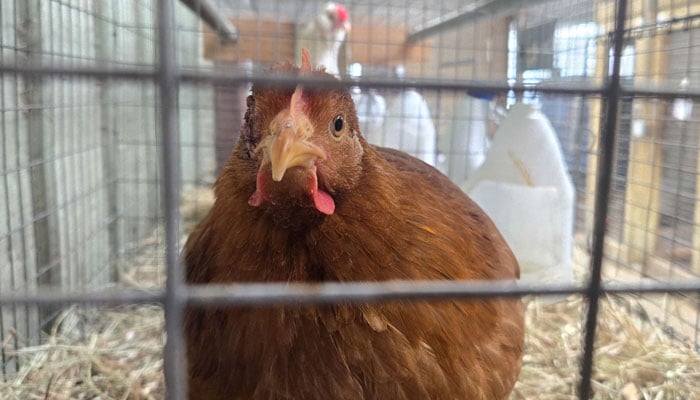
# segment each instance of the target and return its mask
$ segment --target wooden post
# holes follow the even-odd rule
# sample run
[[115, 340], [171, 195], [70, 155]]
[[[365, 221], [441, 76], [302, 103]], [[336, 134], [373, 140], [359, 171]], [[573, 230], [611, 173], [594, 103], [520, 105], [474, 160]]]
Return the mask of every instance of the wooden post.
[[647, 254], [652, 254], [656, 248], [657, 230], [660, 218], [658, 211], [660, 206], [660, 198], [662, 147], [657, 141], [661, 134], [662, 122], [656, 119], [661, 106], [658, 100], [644, 100], [646, 104], [642, 106], [645, 116], [650, 116], [647, 122], [647, 133], [645, 137], [631, 140], [630, 153], [630, 160], [627, 178], [627, 184], [625, 210], [624, 242], [628, 247], [627, 262], [642, 263], [645, 259]]
[[[660, 209], [663, 148], [660, 142], [663, 132], [663, 116], [665, 112], [665, 101], [656, 99], [636, 99], [632, 120], [641, 121], [645, 126], [641, 138], [631, 134], [625, 209], [624, 242], [628, 247], [627, 263], [643, 263], [648, 254], [654, 254], [660, 217], [658, 210]], [[662, 51], [667, 39], [665, 35], [656, 35], [638, 39], [635, 44], [635, 79], [642, 79], [652, 83], [658, 82], [666, 69], [667, 61], [666, 52]], [[646, 3], [642, 11], [644, 23], [655, 22], [657, 11], [653, 0]]]
[[[0, 115], [0, 135], [3, 135], [3, 143], [0, 147], [5, 152], [3, 165], [4, 175], [0, 182], [0, 238], [4, 244], [0, 248], [0, 292], [21, 291], [31, 292], [36, 289], [37, 247], [36, 235], [33, 224], [35, 217], [33, 213], [32, 182], [33, 176], [30, 169], [30, 144], [32, 138], [28, 131], [30, 115], [27, 111], [25, 98], [31, 88], [21, 74], [5, 74], [0, 77], [5, 92]], [[3, 351], [27, 344], [37, 344], [40, 336], [38, 308], [33, 305], [18, 305], [0, 306], [0, 340], [5, 344], [4, 348], [0, 348], [0, 379], [4, 379], [2, 374], [15, 372], [21, 366], [18, 359], [7, 354]], [[5, 63], [11, 63], [16, 60], [20, 63], [26, 62], [27, 52], [31, 53], [30, 43], [34, 43], [36, 27], [24, 24], [28, 13], [37, 7], [37, 3], [31, 4], [28, 1], [16, 4], [14, 22], [9, 22], [17, 37], [16, 48], [8, 47], [5, 51]]]
[[[585, 199], [586, 209], [590, 211], [585, 213], [585, 228], [586, 232], [592, 232], [593, 227], [596, 191], [595, 193], [597, 174], [600, 128], [600, 122], [603, 117], [602, 112], [602, 100], [598, 99], [588, 99], [590, 109], [589, 126], [589, 136], [588, 141], [590, 150], [588, 154], [586, 169], [586, 188]], [[609, 49], [610, 42], [600, 39], [596, 48], [596, 59], [600, 61], [596, 63], [595, 76], [601, 84], [608, 71]], [[607, 18], [614, 9], [611, 4], [600, 2], [596, 2], [596, 9], [597, 20], [601, 25], [602, 31], [610, 31], [612, 27]]]
[[[116, 133], [114, 129], [115, 112], [112, 97], [112, 81], [108, 79], [102, 79], [99, 87], [100, 109], [100, 138], [103, 148], [107, 150], [102, 152], [103, 181], [106, 185], [106, 207], [108, 222], [107, 228], [108, 232], [108, 248], [102, 250], [108, 254], [110, 265], [109, 278], [113, 283], [117, 278], [117, 271], [114, 256], [123, 252], [123, 247], [118, 234], [119, 221], [117, 220], [118, 210], [117, 202], [119, 198], [117, 179], [117, 158]], [[104, 2], [94, 2], [95, 12], [94, 22], [95, 30], [95, 52], [98, 64], [107, 67], [109, 58], [115, 51], [116, 36], [112, 34], [111, 21], [113, 17], [111, 12], [112, 6]]]
[[[48, 286], [60, 284], [61, 274], [60, 241], [58, 222], [55, 210], [57, 205], [56, 180], [56, 165], [48, 160], [54, 159], [55, 135], [45, 135], [44, 128], [46, 124], [42, 107], [30, 107], [25, 113], [28, 134], [30, 139], [28, 143], [32, 199], [33, 224], [36, 247], [36, 275], [27, 274], [27, 278], [33, 281], [35, 276], [37, 281], [28, 283]], [[40, 64], [42, 53], [42, 22], [40, 18], [42, 5], [40, 1], [17, 2], [18, 23], [25, 29], [18, 29], [18, 40], [25, 45], [24, 62], [35, 65]], [[45, 105], [44, 94], [45, 83], [43, 77], [37, 75], [24, 78], [25, 88], [19, 102], [23, 105]], [[47, 326], [51, 325], [57, 306], [40, 308], [40, 322]]]
[[696, 178], [695, 202], [694, 225], [692, 255], [692, 268], [693, 272], [700, 274], [700, 151], [698, 151], [697, 173]]

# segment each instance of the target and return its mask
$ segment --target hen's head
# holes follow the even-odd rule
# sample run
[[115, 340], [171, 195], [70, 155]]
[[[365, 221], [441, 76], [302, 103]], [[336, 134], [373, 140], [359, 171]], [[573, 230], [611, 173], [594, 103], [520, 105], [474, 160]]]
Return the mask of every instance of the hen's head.
[[328, 2], [325, 6], [321, 15], [327, 26], [332, 31], [342, 30], [346, 32], [350, 30], [350, 26], [349, 14], [346, 8], [342, 5], [332, 2]]
[[[256, 189], [247, 202], [252, 206], [265, 208], [274, 212], [285, 210], [311, 209], [319, 214], [333, 214], [338, 199], [357, 186], [362, 170], [363, 143], [360, 137], [358, 121], [353, 101], [347, 90], [320, 88], [308, 88], [298, 85], [295, 90], [275, 88], [268, 85], [254, 85], [242, 137], [248, 144], [249, 155], [258, 161]], [[336, 79], [321, 70], [312, 70], [308, 51], [303, 48], [301, 69], [291, 65], [277, 67], [278, 72], [297, 73], [331, 80]]]

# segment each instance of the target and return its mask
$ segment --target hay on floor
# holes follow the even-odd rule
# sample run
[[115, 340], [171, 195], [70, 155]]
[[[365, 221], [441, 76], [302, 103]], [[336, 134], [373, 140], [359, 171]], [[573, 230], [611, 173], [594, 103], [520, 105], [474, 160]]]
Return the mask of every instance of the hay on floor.
[[[42, 399], [47, 400], [80, 399], [107, 400], [164, 399], [163, 361], [161, 351], [164, 341], [162, 308], [153, 304], [99, 309], [74, 307], [66, 311], [44, 344], [15, 350], [6, 347], [6, 355], [19, 359], [20, 370], [0, 382], [0, 398], [10, 400]], [[700, 355], [687, 343], [669, 338], [660, 325], [641, 319], [638, 313], [629, 311], [633, 296], [603, 298], [598, 323], [593, 387], [596, 399], [653, 400], [687, 400], [700, 399]], [[571, 296], [553, 304], [526, 298], [526, 352], [521, 374], [511, 399], [575, 399], [579, 376], [583, 320], [585, 301], [579, 296]], [[130, 265], [119, 266], [122, 286], [149, 288], [163, 285], [162, 244], [152, 238], [142, 243], [143, 250]], [[194, 215], [203, 215], [198, 206], [186, 209]], [[586, 266], [585, 260], [578, 256], [577, 265]], [[200, 204], [210, 204], [208, 193]]]
[[164, 341], [162, 309], [154, 304], [103, 309], [87, 309], [75, 307], [65, 311], [58, 319], [56, 327], [47, 339], [45, 344], [13, 350], [6, 348], [6, 355], [17, 358], [21, 368], [17, 373], [7, 376], [4, 382], [0, 380], [0, 399], [7, 400], [45, 399], [50, 400], [76, 399], [109, 400], [164, 399], [162, 348]]

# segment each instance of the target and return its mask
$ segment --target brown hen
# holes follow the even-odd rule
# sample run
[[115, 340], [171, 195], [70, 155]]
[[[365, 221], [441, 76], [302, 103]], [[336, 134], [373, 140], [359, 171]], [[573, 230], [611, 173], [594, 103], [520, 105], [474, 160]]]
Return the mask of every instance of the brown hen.
[[[216, 201], [210, 213], [190, 235], [184, 251], [189, 284], [248, 282], [343, 282], [401, 280], [516, 279], [520, 273], [517, 262], [495, 226], [479, 207], [437, 170], [401, 152], [369, 146], [359, 130], [353, 99], [346, 90], [315, 89], [299, 86], [294, 90], [255, 84], [239, 140], [215, 186]], [[380, 399], [507, 399], [520, 370], [523, 346], [523, 311], [520, 299], [487, 298], [469, 301], [407, 302], [361, 305], [212, 308], [187, 310], [186, 327], [190, 399], [204, 400], [265, 399], [335, 400]], [[311, 74], [315, 77], [334, 79], [323, 71], [312, 71], [307, 52], [303, 52], [301, 69], [289, 64], [276, 67], [278, 73]]]

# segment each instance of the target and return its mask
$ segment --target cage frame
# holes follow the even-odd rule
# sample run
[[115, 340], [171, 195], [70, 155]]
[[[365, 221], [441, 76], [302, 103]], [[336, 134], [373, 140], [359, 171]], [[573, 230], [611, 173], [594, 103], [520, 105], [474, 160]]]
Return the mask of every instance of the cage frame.
[[602, 282], [602, 266], [605, 253], [604, 243], [612, 177], [619, 104], [622, 97], [685, 98], [700, 100], [700, 90], [682, 90], [659, 87], [627, 87], [621, 82], [620, 69], [623, 48], [628, 31], [626, 24], [628, 0], [616, 0], [614, 29], [609, 40], [612, 45], [612, 71], [601, 85], [578, 85], [563, 87], [537, 87], [537, 92], [601, 96], [605, 117], [600, 121], [599, 155], [596, 181], [590, 273], [587, 285], [564, 285], [458, 281], [291, 284], [246, 284], [189, 286], [185, 284], [178, 237], [178, 205], [180, 156], [178, 142], [178, 86], [182, 83], [229, 84], [248, 82], [263, 82], [289, 86], [303, 84], [327, 87], [398, 88], [413, 88], [431, 90], [510, 90], [521, 92], [532, 88], [479, 81], [361, 79], [357, 81], [330, 82], [309, 77], [269, 77], [250, 73], [231, 74], [184, 71], [179, 68], [175, 59], [173, 12], [175, 0], [158, 0], [157, 49], [157, 69], [125, 67], [113, 68], [30, 65], [0, 65], [0, 74], [8, 74], [147, 81], [156, 82], [160, 93], [160, 117], [162, 198], [165, 222], [166, 287], [162, 290], [144, 291], [124, 290], [105, 292], [66, 292], [45, 289], [35, 293], [0, 293], [0, 306], [17, 305], [54, 305], [58, 304], [109, 305], [156, 303], [164, 306], [167, 340], [164, 350], [165, 381], [168, 399], [183, 400], [187, 398], [184, 336], [182, 329], [183, 314], [186, 307], [210, 305], [312, 304], [381, 302], [399, 300], [469, 299], [485, 296], [504, 296], [580, 294], [584, 296], [588, 304], [583, 332], [583, 352], [581, 356], [578, 392], [579, 399], [590, 399], [599, 300], [604, 294], [657, 293], [677, 293], [700, 294], [700, 282], [674, 281], [628, 284], [606, 284]]

